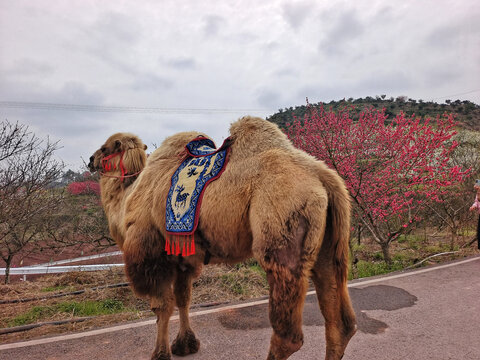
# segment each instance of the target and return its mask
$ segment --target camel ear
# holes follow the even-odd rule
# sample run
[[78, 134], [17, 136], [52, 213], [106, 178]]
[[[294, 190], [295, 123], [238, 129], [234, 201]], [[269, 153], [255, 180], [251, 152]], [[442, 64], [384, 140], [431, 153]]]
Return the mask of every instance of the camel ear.
[[120, 140], [116, 140], [115, 143], [115, 150], [120, 150], [121, 146], [121, 142]]
[[148, 146], [147, 148], [147, 145], [144, 145], [144, 150], [147, 150]]

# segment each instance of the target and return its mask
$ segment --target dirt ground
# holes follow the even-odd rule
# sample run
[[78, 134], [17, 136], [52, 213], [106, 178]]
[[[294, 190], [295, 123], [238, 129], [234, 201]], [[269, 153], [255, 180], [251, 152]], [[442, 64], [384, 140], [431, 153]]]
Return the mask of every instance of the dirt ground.
[[[142, 299], [137, 298], [126, 284], [127, 280], [121, 268], [110, 271], [88, 272], [81, 272], [42, 276], [36, 278], [32, 281], [22, 281], [7, 285], [0, 285], [0, 302], [7, 302], [12, 300], [37, 298], [33, 301], [0, 304], [0, 330], [17, 326], [19, 316], [30, 313], [35, 308], [55, 308], [62, 304], [75, 302], [80, 303], [112, 300], [121, 302], [123, 306], [120, 312], [106, 315], [97, 315], [84, 321], [58, 325], [45, 325], [29, 330], [0, 335], [0, 343], [14, 342], [49, 335], [91, 329], [126, 321], [130, 321], [145, 318], [152, 316], [148, 302]], [[261, 297], [268, 294], [268, 289], [264, 275], [256, 267], [218, 265], [205, 267], [199, 279], [195, 281], [192, 296], [192, 305], [204, 307], [216, 304]], [[73, 313], [57, 312], [52, 313], [45, 311], [44, 315], [39, 310], [40, 314], [34, 323], [41, 323], [61, 320], [76, 319], [83, 316], [77, 316]], [[87, 290], [81, 294], [50, 298], [53, 294], [69, 293], [79, 290]], [[119, 283], [120, 287], [95, 290], [91, 288]]]

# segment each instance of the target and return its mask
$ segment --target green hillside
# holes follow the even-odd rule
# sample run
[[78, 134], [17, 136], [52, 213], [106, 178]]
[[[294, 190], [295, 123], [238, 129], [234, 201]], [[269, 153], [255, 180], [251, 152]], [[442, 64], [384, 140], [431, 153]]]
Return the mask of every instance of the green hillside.
[[[388, 98], [384, 95], [381, 96], [360, 98], [356, 99], [351, 98], [338, 101], [331, 101], [327, 103], [310, 104], [313, 106], [319, 106], [323, 105], [326, 109], [336, 111], [346, 107], [355, 106], [352, 115], [355, 118], [355, 113], [362, 110], [366, 107], [372, 106], [378, 109], [385, 108], [385, 112], [391, 120], [402, 111], [408, 116], [414, 114], [417, 116], [434, 118], [445, 113], [450, 113], [455, 115], [460, 127], [466, 129], [480, 131], [480, 106], [470, 101], [448, 100], [441, 104], [430, 101], [416, 100], [402, 96], [395, 98]], [[294, 116], [301, 119], [304, 117], [307, 107], [303, 105], [283, 109], [279, 109], [277, 113], [266, 119], [277, 124], [281, 127], [285, 127], [286, 123], [292, 123]]]

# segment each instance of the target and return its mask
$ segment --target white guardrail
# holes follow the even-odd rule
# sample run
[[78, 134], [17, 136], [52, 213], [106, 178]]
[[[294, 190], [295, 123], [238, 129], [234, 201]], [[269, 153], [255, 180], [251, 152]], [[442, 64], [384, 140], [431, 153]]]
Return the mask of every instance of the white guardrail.
[[72, 263], [89, 260], [107, 257], [117, 256], [122, 255], [122, 251], [118, 251], [114, 252], [106, 253], [74, 258], [75, 259], [68, 259], [45, 263], [35, 265], [25, 266], [29, 268], [31, 267], [46, 266], [52, 266], [65, 264]]
[[[86, 265], [58, 266], [59, 265], [107, 257], [122, 255], [120, 251], [116, 252], [113, 252], [82, 257], [71, 259], [61, 260], [53, 262], [14, 268], [10, 268], [10, 275], [22, 275], [45, 274], [50, 274], [71, 272], [78, 271], [89, 271], [110, 270], [114, 268], [124, 266], [124, 264], [106, 264]], [[0, 275], [5, 275], [7, 269], [3, 268], [0, 268]]]
[[[62, 273], [78, 271], [89, 271], [110, 270], [116, 267], [121, 267], [125, 264], [102, 264], [100, 265], [88, 265], [66, 266], [62, 266], [46, 267], [42, 266], [17, 268], [10, 268], [10, 275], [22, 275], [43, 274], [47, 274]], [[0, 275], [5, 275], [5, 269], [0, 267]]]

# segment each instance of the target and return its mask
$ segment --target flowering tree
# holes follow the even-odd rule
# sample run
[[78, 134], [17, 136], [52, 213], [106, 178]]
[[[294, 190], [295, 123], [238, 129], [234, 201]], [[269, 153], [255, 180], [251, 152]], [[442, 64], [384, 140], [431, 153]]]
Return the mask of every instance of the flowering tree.
[[345, 181], [354, 204], [354, 214], [381, 247], [386, 262], [391, 264], [390, 246], [400, 235], [411, 231], [420, 218], [420, 212], [430, 202], [442, 201], [440, 196], [451, 186], [461, 181], [467, 173], [458, 166], [450, 166], [449, 156], [458, 144], [450, 140], [455, 133], [453, 116], [444, 116], [432, 124], [429, 119], [422, 121], [414, 116], [407, 117], [402, 113], [390, 122], [383, 111], [368, 108], [358, 114], [358, 120], [352, 120], [348, 108], [335, 113], [309, 106], [309, 110], [303, 120], [295, 119], [294, 124], [288, 128], [288, 135], [295, 146], [326, 162], [330, 167], [336, 170]]

